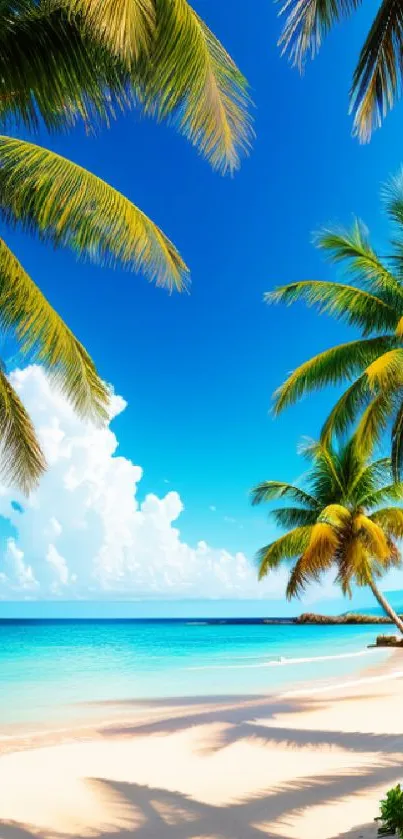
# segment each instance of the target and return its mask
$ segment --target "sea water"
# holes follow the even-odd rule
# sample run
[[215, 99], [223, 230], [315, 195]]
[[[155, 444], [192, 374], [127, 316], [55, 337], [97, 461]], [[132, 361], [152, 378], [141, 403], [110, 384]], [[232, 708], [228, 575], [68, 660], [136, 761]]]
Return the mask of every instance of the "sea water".
[[113, 703], [138, 703], [142, 700], [175, 697], [233, 697], [282, 692], [304, 684], [326, 684], [335, 677], [340, 681], [357, 676], [363, 670], [374, 665], [386, 655], [385, 651], [367, 649], [377, 633], [377, 627], [346, 626], [250, 625], [211, 624], [201, 621], [72, 621], [0, 621], [0, 724], [53, 722], [70, 715], [85, 715]]

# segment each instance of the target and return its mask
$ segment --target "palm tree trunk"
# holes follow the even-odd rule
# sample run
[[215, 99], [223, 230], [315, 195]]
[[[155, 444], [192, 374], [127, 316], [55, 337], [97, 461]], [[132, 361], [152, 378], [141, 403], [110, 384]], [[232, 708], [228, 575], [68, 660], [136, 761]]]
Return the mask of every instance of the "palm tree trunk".
[[373, 579], [369, 579], [368, 583], [375, 597], [382, 608], [403, 635], [403, 622], [379, 590], [375, 583]]

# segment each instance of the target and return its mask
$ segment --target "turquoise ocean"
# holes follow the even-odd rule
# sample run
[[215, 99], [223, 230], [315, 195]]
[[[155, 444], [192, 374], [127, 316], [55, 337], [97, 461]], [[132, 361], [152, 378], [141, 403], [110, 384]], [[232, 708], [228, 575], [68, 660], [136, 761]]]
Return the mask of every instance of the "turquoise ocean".
[[140, 706], [144, 700], [154, 700], [165, 697], [232, 697], [289, 691], [304, 686], [322, 686], [336, 678], [340, 682], [360, 677], [362, 671], [382, 661], [387, 653], [367, 648], [376, 635], [377, 627], [211, 624], [200, 621], [77, 621], [0, 621], [0, 717], [3, 726], [21, 724], [41, 727], [71, 718], [88, 718], [112, 706]]

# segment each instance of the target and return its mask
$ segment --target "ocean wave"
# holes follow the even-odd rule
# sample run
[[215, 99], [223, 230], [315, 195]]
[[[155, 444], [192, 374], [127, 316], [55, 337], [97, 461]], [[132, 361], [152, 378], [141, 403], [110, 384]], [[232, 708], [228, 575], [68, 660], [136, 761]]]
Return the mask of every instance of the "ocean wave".
[[360, 657], [369, 655], [378, 651], [374, 649], [365, 649], [360, 651], [330, 655], [323, 655], [308, 657], [296, 657], [290, 658], [282, 656], [278, 656], [269, 661], [252, 664], [226, 664], [191, 666], [184, 669], [188, 670], [215, 670], [265, 668], [270, 667], [294, 665], [305, 664], [317, 662]]

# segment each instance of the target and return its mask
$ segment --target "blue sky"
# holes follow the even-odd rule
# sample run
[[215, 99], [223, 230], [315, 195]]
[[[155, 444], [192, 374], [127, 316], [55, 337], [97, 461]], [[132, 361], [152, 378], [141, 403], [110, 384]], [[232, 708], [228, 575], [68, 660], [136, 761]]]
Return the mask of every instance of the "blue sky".
[[119, 452], [145, 469], [139, 492], [163, 494], [171, 487], [179, 492], [185, 507], [180, 519], [181, 536], [191, 545], [200, 540], [251, 556], [267, 537], [266, 513], [249, 509], [248, 490], [262, 478], [296, 479], [304, 469], [295, 452], [300, 436], [316, 434], [332, 400], [332, 393], [316, 395], [275, 420], [268, 415], [271, 394], [290, 370], [312, 354], [353, 333], [303, 307], [269, 308], [262, 301], [264, 291], [291, 279], [324, 278], [335, 275], [311, 245], [311, 232], [328, 221], [349, 222], [355, 212], [364, 219], [376, 241], [382, 245], [387, 229], [379, 198], [381, 184], [398, 169], [403, 159], [403, 107], [399, 105], [366, 147], [351, 137], [351, 121], [347, 114], [349, 85], [358, 49], [370, 19], [368, 8], [331, 34], [315, 62], [308, 64], [303, 79], [281, 58], [275, 44], [280, 28], [273, 2], [258, 0], [252, 8], [239, 0], [217, 3], [212, 0], [195, 0], [193, 5], [226, 46], [248, 78], [255, 107], [256, 140], [250, 155], [234, 178], [219, 176], [175, 130], [130, 113], [93, 139], [79, 130], [65, 137], [39, 138], [42, 142], [105, 178], [147, 212], [175, 242], [192, 270], [190, 295], [171, 295], [148, 284], [142, 277], [78, 263], [69, 252], [54, 252], [14, 231], [7, 238], [28, 270], [93, 355], [101, 373], [128, 402], [128, 408], [114, 420], [113, 429], [119, 441]]

